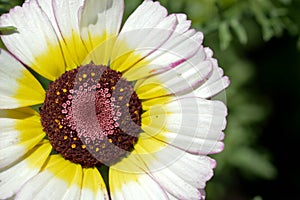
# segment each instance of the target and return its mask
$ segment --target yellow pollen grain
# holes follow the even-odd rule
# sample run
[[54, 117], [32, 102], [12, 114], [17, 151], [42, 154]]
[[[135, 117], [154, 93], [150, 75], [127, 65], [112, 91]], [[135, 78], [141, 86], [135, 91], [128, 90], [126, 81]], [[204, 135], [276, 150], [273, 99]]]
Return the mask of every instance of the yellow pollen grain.
[[94, 71], [93, 73], [92, 71], [91, 76], [94, 77], [95, 75]]
[[58, 91], [55, 93], [58, 95], [60, 95], [60, 92]]
[[113, 86], [112, 85], [111, 90], [115, 90], [115, 86]]
[[135, 112], [134, 110], [134, 114], [137, 115], [140, 113], [136, 110]]
[[65, 135], [64, 138], [64, 140], [68, 139], [68, 136]]
[[76, 144], [72, 144], [71, 146], [73, 149], [76, 148]]
[[60, 121], [57, 119], [55, 119], [55, 122], [58, 124], [60, 124]]
[[84, 149], [86, 148], [86, 145], [83, 145], [81, 146], [83, 150]]
[[83, 77], [84, 79], [87, 78], [87, 74], [83, 74]]
[[125, 90], [122, 88], [121, 87], [119, 91], [122, 92]]
[[130, 104], [128, 103], [126, 103], [126, 105], [128, 108]]
[[82, 80], [81, 76], [80, 78], [78, 78], [79, 81], [83, 81]]
[[63, 91], [65, 94], [67, 91], [67, 89], [64, 88]]
[[72, 139], [75, 141], [78, 139], [75, 137]]
[[55, 99], [55, 103], [58, 104], [59, 103], [59, 99]]
[[61, 125], [59, 125], [59, 129], [62, 129], [64, 127]]
[[94, 150], [97, 152], [99, 152], [100, 149], [98, 147]]
[[109, 139], [109, 141], [111, 144], [113, 140], [111, 139]]
[[123, 100], [124, 97], [123, 96], [119, 96], [119, 100]]

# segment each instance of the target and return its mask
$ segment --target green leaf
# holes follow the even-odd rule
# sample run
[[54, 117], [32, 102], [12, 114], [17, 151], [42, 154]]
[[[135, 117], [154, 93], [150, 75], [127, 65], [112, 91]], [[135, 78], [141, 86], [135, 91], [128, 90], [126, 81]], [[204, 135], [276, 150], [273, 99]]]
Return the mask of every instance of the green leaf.
[[232, 36], [230, 32], [229, 26], [227, 22], [222, 22], [219, 27], [219, 31], [220, 45], [222, 50], [225, 50], [229, 45], [232, 39]]
[[100, 165], [102, 166], [97, 167], [98, 170], [102, 176], [103, 179], [108, 190], [110, 190], [109, 185], [109, 167], [104, 165]]
[[238, 152], [231, 158], [232, 164], [235, 165], [247, 175], [250, 177], [254, 175], [260, 177], [267, 179], [271, 179], [275, 177], [277, 173], [277, 171], [273, 165], [268, 161], [265, 156], [260, 154], [256, 151], [252, 149], [248, 148], [240, 148]]
[[17, 32], [17, 28], [13, 26], [8, 26], [4, 27], [0, 27], [0, 34], [2, 35], [6, 35], [10, 34], [15, 33]]
[[45, 90], [47, 90], [49, 85], [51, 82], [51, 81], [40, 75], [36, 72], [30, 68], [27, 69], [32, 73], [32, 74], [40, 83]]
[[246, 44], [248, 40], [246, 31], [244, 27], [239, 23], [238, 19], [234, 19], [230, 21], [230, 24], [232, 28], [235, 32], [239, 40], [242, 44]]
[[9, 4], [11, 0], [1, 0], [0, 3], [2, 4], [6, 3]]
[[42, 104], [40, 104], [36, 105], [30, 107], [38, 113], [40, 113], [40, 109], [42, 106]]

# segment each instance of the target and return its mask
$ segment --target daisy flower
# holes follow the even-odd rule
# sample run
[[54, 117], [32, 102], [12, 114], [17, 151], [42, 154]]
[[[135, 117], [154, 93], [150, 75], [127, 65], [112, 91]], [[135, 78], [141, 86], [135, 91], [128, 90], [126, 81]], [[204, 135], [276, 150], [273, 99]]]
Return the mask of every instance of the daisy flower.
[[[205, 199], [204, 187], [206, 183], [212, 176], [216, 162], [207, 155], [222, 151], [227, 111], [225, 104], [212, 98], [223, 90], [229, 85], [229, 81], [213, 57], [212, 51], [202, 45], [203, 37], [202, 33], [190, 28], [191, 23], [184, 14], [168, 14], [167, 10], [157, 2], [146, 0], [134, 11], [121, 28], [124, 5], [123, 0], [28, 0], [22, 5], [14, 8], [0, 17], [0, 27], [16, 26], [16, 32], [0, 37], [8, 50], [0, 49], [0, 199], [14, 198], [23, 200], [42, 199], [181, 199]], [[40, 79], [49, 80], [49, 85], [42, 87]], [[104, 165], [108, 171], [107, 177], [103, 172]]]

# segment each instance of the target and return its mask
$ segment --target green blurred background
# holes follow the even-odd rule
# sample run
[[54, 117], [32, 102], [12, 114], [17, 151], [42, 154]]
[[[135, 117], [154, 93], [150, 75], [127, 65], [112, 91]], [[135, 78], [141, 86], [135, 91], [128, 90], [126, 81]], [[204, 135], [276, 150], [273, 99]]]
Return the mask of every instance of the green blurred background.
[[[228, 125], [226, 130], [225, 149], [222, 153], [214, 156], [218, 163], [213, 179], [207, 183], [207, 200], [247, 200], [296, 199], [300, 188], [300, 173], [297, 166], [298, 148], [300, 137], [300, 129], [298, 123], [300, 119], [300, 62], [300, 0], [160, 0], [161, 4], [167, 7], [170, 13], [186, 13], [193, 22], [193, 28], [203, 32], [205, 36], [204, 44], [214, 49], [214, 57], [218, 59], [219, 65], [224, 68], [225, 72], [231, 79], [231, 86], [226, 92], [229, 110]], [[22, 0], [0, 0], [0, 13], [6, 13], [13, 5], [21, 4]], [[125, 19], [143, 0], [126, 0]]]

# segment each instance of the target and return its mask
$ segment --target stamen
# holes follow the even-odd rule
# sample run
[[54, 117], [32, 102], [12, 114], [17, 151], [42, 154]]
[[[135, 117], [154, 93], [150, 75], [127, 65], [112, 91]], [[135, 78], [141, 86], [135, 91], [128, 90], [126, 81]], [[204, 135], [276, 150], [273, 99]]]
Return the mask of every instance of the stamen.
[[60, 154], [65, 158], [75, 163], [79, 163], [84, 167], [90, 167], [103, 164], [110, 165], [119, 161], [131, 151], [138, 138], [141, 128], [141, 120], [142, 106], [139, 99], [134, 91], [131, 83], [122, 78], [122, 74], [103, 66], [97, 66], [93, 64], [89, 64], [67, 72], [55, 81], [50, 84], [47, 92], [45, 101], [41, 109], [41, 118], [42, 124], [55, 151]]

